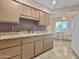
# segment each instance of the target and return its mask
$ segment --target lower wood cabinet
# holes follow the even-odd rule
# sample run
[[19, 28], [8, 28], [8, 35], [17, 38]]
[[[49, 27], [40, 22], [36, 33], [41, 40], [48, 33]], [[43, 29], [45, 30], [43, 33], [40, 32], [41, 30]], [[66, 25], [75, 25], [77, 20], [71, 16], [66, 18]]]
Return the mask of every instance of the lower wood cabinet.
[[[9, 39], [7, 40], [1, 40], [0, 43], [0, 59], [10, 59], [17, 55], [20, 56], [21, 54], [21, 48], [20, 43], [20, 39]], [[22, 58], [20, 57], [21, 58], [16, 58], [18, 59]]]
[[32, 59], [30, 58], [34, 57], [34, 43], [27, 43], [29, 44], [22, 45], [22, 59]]
[[0, 59], [5, 58], [3, 59], [7, 59], [15, 56], [20, 54], [20, 50], [21, 51], [19, 46], [14, 46], [16, 47], [13, 47], [5, 49], [0, 50]]
[[31, 58], [40, 54], [43, 53], [43, 52], [48, 50], [53, 47], [52, 44], [53, 46], [52, 42], [52, 38], [51, 40], [50, 35], [48, 36], [49, 35], [45, 35], [43, 36], [39, 36], [29, 37], [17, 39], [1, 40], [0, 43], [0, 59], [31, 59]]
[[51, 36], [46, 36], [44, 40], [44, 51], [46, 51], [52, 48], [53, 46], [53, 42], [51, 38], [49, 37]]
[[43, 52], [43, 40], [39, 40], [41, 41], [36, 41], [35, 44], [35, 56], [38, 55]]
[[8, 58], [11, 59], [21, 59], [21, 56], [19, 55], [12, 58]]

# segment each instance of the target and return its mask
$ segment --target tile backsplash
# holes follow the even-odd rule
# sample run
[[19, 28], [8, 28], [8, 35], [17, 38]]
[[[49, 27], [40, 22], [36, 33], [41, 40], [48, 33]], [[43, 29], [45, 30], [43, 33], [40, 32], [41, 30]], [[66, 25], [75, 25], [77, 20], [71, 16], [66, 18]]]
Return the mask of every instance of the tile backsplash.
[[16, 30], [16, 25], [18, 24], [14, 23], [8, 23], [0, 22], [0, 32], [15, 32]]
[[6, 22], [8, 23], [0, 22], [0, 32], [16, 32], [27, 31], [31, 30], [32, 31], [46, 31], [46, 26], [39, 25], [39, 21], [30, 19], [22, 18], [19, 19], [19, 24], [17, 23], [10, 23]]

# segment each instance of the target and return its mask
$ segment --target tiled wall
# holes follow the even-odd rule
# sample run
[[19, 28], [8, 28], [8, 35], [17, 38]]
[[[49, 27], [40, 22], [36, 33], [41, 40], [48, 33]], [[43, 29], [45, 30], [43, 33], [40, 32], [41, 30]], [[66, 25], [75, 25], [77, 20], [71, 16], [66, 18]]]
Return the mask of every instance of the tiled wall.
[[17, 24], [15, 23], [8, 23], [0, 22], [0, 32], [15, 32], [16, 30], [16, 28], [15, 28]]
[[20, 24], [14, 23], [10, 23], [6, 22], [8, 23], [0, 22], [0, 32], [14, 32], [19, 31], [17, 32], [22, 31], [26, 31], [30, 30], [35, 31], [46, 31], [46, 26], [38, 25], [39, 23], [39, 21], [35, 21], [30, 19], [20, 18], [19, 23]]
[[46, 26], [39, 25], [39, 21], [35, 20], [28, 19], [22, 18], [20, 18], [20, 23], [19, 24], [23, 27], [24, 27], [25, 32], [27, 30], [40, 31], [46, 31]]

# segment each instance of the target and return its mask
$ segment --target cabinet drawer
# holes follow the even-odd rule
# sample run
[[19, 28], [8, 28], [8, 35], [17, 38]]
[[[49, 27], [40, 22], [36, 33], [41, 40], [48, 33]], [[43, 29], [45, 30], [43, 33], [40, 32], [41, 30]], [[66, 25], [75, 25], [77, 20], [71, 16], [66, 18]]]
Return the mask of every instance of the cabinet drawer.
[[21, 56], [20, 55], [12, 58], [9, 59], [21, 59]]
[[8, 40], [4, 40], [0, 41], [0, 49], [1, 49], [13, 46], [18, 45], [20, 44], [20, 40], [12, 39]]
[[8, 48], [6, 49], [0, 50], [0, 54], [1, 58], [0, 59], [3, 58], [9, 58], [17, 55], [20, 54], [20, 50], [21, 51], [19, 46], [15, 46], [15, 47]]
[[35, 37], [24, 38], [22, 41], [22, 44], [24, 44], [37, 41], [42, 39], [39, 38], [42, 38], [37, 36]]

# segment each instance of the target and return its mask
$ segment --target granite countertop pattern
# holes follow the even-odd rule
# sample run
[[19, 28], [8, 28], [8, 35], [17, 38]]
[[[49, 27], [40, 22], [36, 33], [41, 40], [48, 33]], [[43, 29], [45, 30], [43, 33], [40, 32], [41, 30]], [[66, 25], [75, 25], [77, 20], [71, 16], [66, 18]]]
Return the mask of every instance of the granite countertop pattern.
[[30, 37], [35, 36], [46, 35], [53, 34], [49, 32], [43, 33], [27, 33], [23, 32], [25, 33], [21, 32], [19, 33], [9, 33], [3, 34], [5, 33], [0, 33], [0, 40], [11, 39], [17, 38]]

